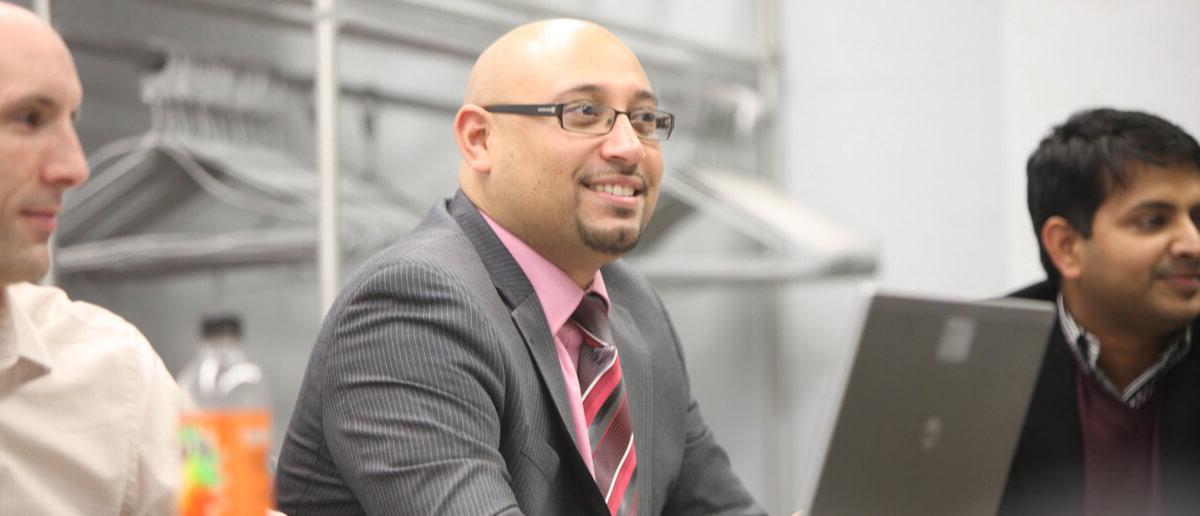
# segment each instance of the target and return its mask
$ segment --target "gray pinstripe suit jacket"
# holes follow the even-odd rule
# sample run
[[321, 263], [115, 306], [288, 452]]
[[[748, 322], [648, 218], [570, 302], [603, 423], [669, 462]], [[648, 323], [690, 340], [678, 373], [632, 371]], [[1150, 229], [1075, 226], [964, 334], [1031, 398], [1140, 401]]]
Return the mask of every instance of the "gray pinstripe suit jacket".
[[[376, 256], [355, 273], [327, 315], [308, 364], [298, 402], [283, 445], [277, 472], [278, 507], [290, 515], [511, 514], [606, 514], [604, 502], [576, 448], [562, 375], [542, 308], [525, 275], [470, 201], [460, 191], [452, 200], [437, 203], [416, 230]], [[638, 456], [638, 514], [762, 514], [733, 472], [725, 452], [715, 443], [691, 396], [679, 342], [662, 304], [647, 282], [618, 260], [601, 270], [611, 299], [613, 329], [630, 398]]]

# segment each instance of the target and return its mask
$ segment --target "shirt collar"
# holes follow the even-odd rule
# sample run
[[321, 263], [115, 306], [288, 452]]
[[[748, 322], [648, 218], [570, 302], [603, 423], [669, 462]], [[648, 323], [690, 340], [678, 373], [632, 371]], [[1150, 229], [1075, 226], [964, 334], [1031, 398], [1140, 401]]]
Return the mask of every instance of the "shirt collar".
[[0, 370], [5, 369], [19, 362], [27, 362], [40, 372], [49, 372], [52, 365], [49, 352], [29, 315], [23, 308], [16, 286], [10, 285], [3, 288], [5, 298], [4, 309], [0, 314], [4, 322], [0, 326]]
[[[540, 303], [552, 335], [557, 333], [572, 315], [585, 293], [566, 273], [538, 253], [510, 232], [501, 226], [480, 210], [480, 214], [507, 249], [529, 280]], [[597, 294], [603, 301], [607, 309], [611, 306], [602, 275], [598, 270], [586, 292]]]
[[1098, 361], [1101, 350], [1099, 339], [1079, 325], [1065, 305], [1064, 298], [1061, 293], [1056, 298], [1061, 329], [1073, 354], [1086, 373], [1096, 378], [1108, 391], [1129, 404], [1135, 406], [1148, 397], [1153, 390], [1157, 379], [1189, 353], [1192, 346], [1190, 324], [1169, 338], [1168, 345], [1164, 348], [1156, 362], [1121, 392], [1098, 366]]

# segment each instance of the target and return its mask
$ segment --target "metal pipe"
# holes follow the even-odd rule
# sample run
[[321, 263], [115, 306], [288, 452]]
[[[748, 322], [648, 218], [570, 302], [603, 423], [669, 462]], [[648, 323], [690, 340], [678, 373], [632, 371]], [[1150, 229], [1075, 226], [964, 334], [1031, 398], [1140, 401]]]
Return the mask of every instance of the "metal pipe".
[[320, 314], [322, 318], [332, 304], [339, 290], [340, 276], [340, 263], [338, 223], [339, 218], [338, 179], [338, 112], [337, 53], [338, 20], [335, 0], [315, 0], [313, 6], [314, 16], [313, 27], [316, 45], [315, 99], [317, 164], [320, 184], [318, 238], [318, 260], [320, 296]]
[[34, 0], [32, 7], [33, 12], [49, 24], [51, 21], [51, 0]]
[[[340, 33], [345, 36], [421, 49], [471, 62], [493, 37], [498, 36], [516, 24], [529, 18], [572, 14], [543, 6], [523, 6], [510, 2], [505, 7], [521, 17], [513, 18], [448, 9], [445, 5], [408, 0], [390, 0], [386, 2], [365, 2], [377, 6], [376, 12], [405, 12], [408, 19], [427, 19], [450, 17], [470, 25], [470, 30], [456, 32], [452, 35], [424, 32], [419, 28], [406, 31], [383, 17], [366, 12], [360, 7], [347, 3], [340, 12], [339, 21]], [[759, 56], [745, 56], [702, 45], [696, 42], [660, 34], [605, 19], [604, 24], [616, 32], [629, 35], [659, 50], [639, 55], [642, 65], [667, 73], [687, 73], [754, 81], [760, 61]], [[247, 2], [239, 0], [159, 0], [155, 2], [185, 8], [228, 14], [288, 27], [308, 27], [308, 19], [292, 9], [297, 2], [290, 0]]]
[[[766, 462], [765, 504], [769, 513], [789, 514], [796, 508], [793, 493], [796, 480], [794, 460], [795, 456], [795, 415], [790, 356], [785, 336], [784, 321], [785, 290], [776, 284], [765, 295], [770, 298], [763, 306], [765, 324], [770, 335], [769, 398], [768, 402], [772, 408], [766, 422], [766, 441], [776, 453], [768, 454]], [[778, 3], [774, 0], [758, 0], [756, 21], [763, 60], [759, 65], [757, 87], [760, 100], [767, 106], [779, 106], [780, 54]], [[778, 143], [778, 120], [773, 109], [763, 110], [765, 118], [759, 120], [756, 128], [757, 165], [767, 179], [778, 185], [782, 174], [777, 157]], [[837, 264], [844, 268], [853, 269], [854, 265], [863, 266], [857, 272], [864, 275], [874, 272], [875, 264], [864, 260], [856, 264], [852, 262]], [[837, 265], [829, 264], [835, 270]]]
[[[47, 244], [50, 255], [49, 263], [46, 275], [41, 279], [41, 284], [46, 285], [56, 285], [58, 276], [55, 264], [54, 256], [58, 239], [56, 234], [52, 234]], [[36, 14], [48, 24], [52, 23], [51, 16], [51, 9], [50, 0], [35, 0], [32, 6], [32, 10]]]
[[[146, 70], [159, 70], [165, 65], [169, 57], [166, 51], [150, 48], [144, 44], [120, 39], [102, 41], [66, 34], [64, 38], [74, 53], [80, 52], [130, 61]], [[445, 100], [386, 89], [375, 86], [343, 82], [339, 94], [344, 97], [376, 103], [380, 102], [443, 114], [454, 114], [460, 106], [458, 100]], [[314, 77], [286, 71], [268, 64], [223, 57], [195, 56], [239, 70], [261, 70], [284, 83], [302, 90], [314, 88]]]

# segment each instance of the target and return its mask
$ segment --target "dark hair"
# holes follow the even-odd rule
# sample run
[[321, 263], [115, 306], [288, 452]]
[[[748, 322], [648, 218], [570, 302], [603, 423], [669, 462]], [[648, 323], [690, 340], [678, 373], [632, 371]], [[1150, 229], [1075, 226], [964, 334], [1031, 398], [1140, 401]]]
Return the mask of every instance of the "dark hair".
[[1179, 127], [1157, 116], [1142, 112], [1100, 108], [1075, 113], [1064, 123], [1056, 127], [1040, 143], [1027, 162], [1027, 202], [1036, 235], [1038, 239], [1042, 265], [1053, 282], [1058, 283], [1059, 274], [1041, 242], [1040, 233], [1045, 222], [1052, 216], [1061, 216], [1087, 239], [1091, 236], [1093, 216], [1113, 188], [1124, 188], [1137, 164], [1163, 167], [1180, 165], [1196, 167], [1200, 174], [1200, 147], [1195, 139]]

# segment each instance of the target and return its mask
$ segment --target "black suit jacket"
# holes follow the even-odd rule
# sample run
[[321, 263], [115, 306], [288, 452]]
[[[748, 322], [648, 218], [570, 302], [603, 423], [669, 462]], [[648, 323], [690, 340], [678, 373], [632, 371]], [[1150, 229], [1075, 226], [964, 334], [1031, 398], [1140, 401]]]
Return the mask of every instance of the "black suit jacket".
[[[999, 512], [1000, 516], [1082, 516], [1084, 474], [1081, 424], [1076, 396], [1076, 378], [1078, 367], [1057, 321], [1050, 337], [1041, 369], [1012, 464]], [[1168, 516], [1200, 515], [1200, 350], [1194, 349], [1169, 371], [1158, 386], [1163, 397], [1159, 436], [1164, 509]], [[1058, 294], [1057, 285], [1044, 281], [1011, 294], [1016, 297], [1054, 301]], [[1197, 337], [1197, 323], [1193, 322], [1192, 333]]]
[[[279, 460], [277, 479], [279, 507], [291, 516], [322, 515], [542, 514], [551, 515], [607, 514], [605, 503], [575, 444], [562, 373], [542, 306], [523, 272], [469, 200], [460, 192], [454, 199], [437, 204], [414, 231], [366, 263], [351, 278], [326, 317], [312, 354]], [[761, 513], [731, 469], [726, 453], [716, 444], [691, 396], [682, 351], [665, 309], [645, 279], [618, 261], [601, 269], [610, 298], [613, 331], [629, 396], [638, 460], [638, 514], [676, 514]]]

